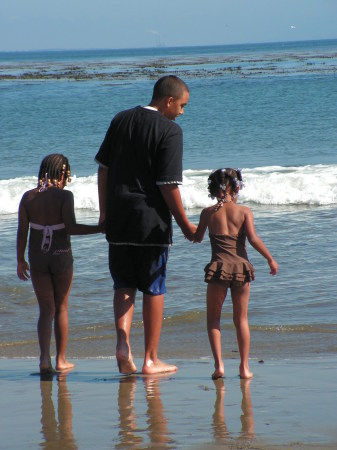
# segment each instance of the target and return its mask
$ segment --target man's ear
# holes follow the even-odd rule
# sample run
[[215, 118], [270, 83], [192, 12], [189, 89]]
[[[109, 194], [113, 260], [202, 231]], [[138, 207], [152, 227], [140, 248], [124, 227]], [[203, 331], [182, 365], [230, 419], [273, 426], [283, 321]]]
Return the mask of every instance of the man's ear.
[[172, 103], [173, 105], [174, 101], [174, 97], [170, 96], [166, 98], [166, 105], [167, 107], [171, 106]]

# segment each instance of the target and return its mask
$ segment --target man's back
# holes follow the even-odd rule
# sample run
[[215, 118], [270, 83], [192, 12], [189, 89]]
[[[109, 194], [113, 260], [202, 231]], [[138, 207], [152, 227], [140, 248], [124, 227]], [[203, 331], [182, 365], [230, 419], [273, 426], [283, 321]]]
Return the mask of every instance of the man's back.
[[108, 241], [118, 243], [141, 243], [147, 245], [159, 244], [166, 245], [171, 244], [171, 215], [167, 206], [160, 193], [158, 185], [170, 183], [182, 184], [182, 131], [178, 125], [155, 110], [138, 106], [132, 109], [120, 113], [113, 119], [96, 158], [99, 163], [108, 168], [106, 229]]

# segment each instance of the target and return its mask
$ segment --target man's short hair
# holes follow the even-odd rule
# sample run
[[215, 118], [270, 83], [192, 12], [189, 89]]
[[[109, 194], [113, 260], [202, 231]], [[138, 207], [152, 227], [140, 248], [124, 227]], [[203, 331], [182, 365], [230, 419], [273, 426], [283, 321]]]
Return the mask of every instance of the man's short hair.
[[160, 100], [166, 97], [180, 98], [186, 90], [188, 93], [189, 91], [188, 87], [185, 82], [178, 77], [174, 75], [169, 75], [161, 77], [154, 85], [153, 92], [152, 101]]

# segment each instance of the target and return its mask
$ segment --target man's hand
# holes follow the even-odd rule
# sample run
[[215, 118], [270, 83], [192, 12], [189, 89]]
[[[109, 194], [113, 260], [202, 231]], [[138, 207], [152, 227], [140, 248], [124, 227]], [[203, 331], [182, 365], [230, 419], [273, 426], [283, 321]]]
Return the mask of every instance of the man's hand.
[[194, 224], [190, 222], [188, 222], [182, 229], [182, 231], [186, 239], [187, 239], [190, 241], [194, 241], [195, 237], [196, 229], [197, 231], [197, 226]]

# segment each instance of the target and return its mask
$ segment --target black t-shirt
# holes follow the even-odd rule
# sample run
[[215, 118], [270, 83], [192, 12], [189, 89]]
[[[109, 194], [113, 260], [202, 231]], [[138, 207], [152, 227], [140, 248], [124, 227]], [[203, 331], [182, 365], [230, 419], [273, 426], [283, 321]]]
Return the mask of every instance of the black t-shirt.
[[172, 219], [171, 214], [160, 192], [158, 185], [163, 184], [182, 184], [182, 160], [183, 144], [182, 131], [179, 125], [167, 118], [157, 111], [138, 106], [132, 109], [121, 112], [115, 116], [111, 123], [104, 140], [95, 158], [101, 166], [108, 168], [106, 219], [106, 237], [109, 242], [117, 244], [160, 245], [164, 246], [172, 243]]

